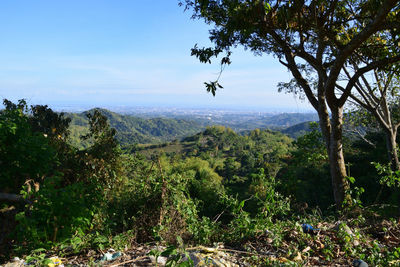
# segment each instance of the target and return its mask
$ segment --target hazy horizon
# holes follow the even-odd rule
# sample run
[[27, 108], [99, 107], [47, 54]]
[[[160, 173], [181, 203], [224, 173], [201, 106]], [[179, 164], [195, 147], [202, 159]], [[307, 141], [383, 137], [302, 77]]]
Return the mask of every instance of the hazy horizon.
[[[127, 104], [117, 104], [111, 105], [107, 103], [57, 103], [39, 103], [41, 102], [33, 103], [26, 99], [28, 105], [46, 105], [58, 112], [64, 111], [69, 112], [79, 112], [89, 110], [95, 108], [103, 108], [111, 111], [124, 113], [132, 111], [138, 112], [142, 111], [147, 112], [158, 110], [159, 112], [176, 110], [197, 111], [195, 110], [203, 111], [207, 110], [229, 112], [268, 113], [316, 113], [316, 111], [312, 109], [302, 108], [296, 106], [292, 108], [285, 108], [261, 106], [236, 106], [228, 105], [222, 106], [200, 105], [196, 106], [190, 105], [175, 105], [161, 104], [157, 105], [153, 104], [131, 105]], [[13, 102], [17, 102], [18, 100], [13, 100]], [[4, 105], [0, 105], [1, 109]]]

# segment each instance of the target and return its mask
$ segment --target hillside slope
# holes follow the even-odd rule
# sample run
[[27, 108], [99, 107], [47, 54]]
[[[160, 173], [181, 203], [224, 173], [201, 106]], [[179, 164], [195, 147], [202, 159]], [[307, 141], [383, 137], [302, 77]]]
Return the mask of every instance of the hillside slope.
[[[122, 146], [138, 143], [140, 144], [151, 143], [158, 143], [180, 139], [187, 136], [192, 135], [204, 129], [204, 127], [193, 121], [181, 119], [157, 118], [145, 119], [127, 115], [123, 115], [104, 109], [98, 109], [103, 115], [107, 117], [111, 127], [115, 128], [117, 132], [116, 136]], [[87, 143], [80, 141], [79, 137], [87, 132], [88, 128], [88, 120], [86, 115], [94, 110], [94, 109], [80, 113], [68, 113], [67, 116], [71, 118], [70, 130], [71, 132], [71, 140], [72, 144], [85, 147]]]
[[[256, 128], [263, 129], [271, 129], [276, 130], [295, 138], [307, 131], [308, 121], [317, 120], [317, 115], [313, 113], [292, 113], [270, 114], [260, 116], [252, 113], [246, 114], [225, 114], [204, 118], [196, 116], [185, 115], [173, 117], [139, 117], [132, 115], [123, 115], [104, 109], [99, 109], [108, 119], [111, 126], [117, 130], [117, 138], [123, 147], [129, 146], [135, 144], [159, 144], [181, 139], [198, 133], [206, 128], [207, 126], [220, 125], [231, 128], [236, 132], [249, 133]], [[81, 147], [87, 147], [88, 143], [79, 139], [79, 137], [88, 131], [88, 121], [86, 115], [94, 110], [94, 109], [80, 113], [69, 113], [66, 115], [72, 119], [70, 128], [71, 134], [71, 143], [76, 146]]]
[[310, 126], [311, 121], [306, 121], [308, 122], [303, 122], [286, 128], [280, 131], [281, 132], [293, 138], [296, 138], [303, 135], [308, 132], [311, 131]]

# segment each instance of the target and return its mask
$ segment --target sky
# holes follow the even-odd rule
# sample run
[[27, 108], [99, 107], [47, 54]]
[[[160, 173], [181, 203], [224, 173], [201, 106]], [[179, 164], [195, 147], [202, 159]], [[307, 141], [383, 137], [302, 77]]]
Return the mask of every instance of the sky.
[[54, 108], [66, 106], [105, 107], [120, 106], [145, 107], [214, 108], [302, 112], [312, 110], [311, 106], [290, 94], [278, 93], [276, 85], [283, 81], [289, 81], [291, 77], [287, 70], [271, 56], [255, 56], [250, 52], [239, 48], [234, 51], [231, 65], [225, 68], [220, 80], [224, 88], [218, 91], [216, 97], [206, 92], [204, 83], [216, 79], [220, 69], [217, 61], [212, 64], [203, 64], [190, 55], [190, 49], [196, 44], [209, 47], [208, 30], [213, 27], [198, 20], [192, 20], [190, 11], [184, 12], [184, 8], [178, 6], [178, 0], [156, 0], [150, 1], [128, 0], [1, 0], [0, 5], [0, 98], [15, 101], [24, 98], [31, 104], [46, 104]]

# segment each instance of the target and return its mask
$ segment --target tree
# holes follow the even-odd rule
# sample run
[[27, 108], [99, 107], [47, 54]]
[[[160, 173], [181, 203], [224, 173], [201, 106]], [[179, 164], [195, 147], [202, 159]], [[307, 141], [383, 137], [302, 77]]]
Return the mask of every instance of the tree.
[[29, 181], [39, 182], [52, 171], [56, 164], [57, 158], [55, 149], [51, 146], [48, 138], [42, 133], [33, 131], [29, 122], [29, 118], [27, 114], [28, 108], [25, 100], [19, 100], [17, 105], [5, 99], [3, 102], [6, 109], [0, 111], [0, 187], [2, 193], [19, 193], [23, 184]]
[[[211, 58], [224, 54], [221, 60], [222, 65], [231, 64], [230, 56], [233, 48], [240, 45], [258, 55], [265, 54], [272, 54], [290, 71], [294, 78], [292, 82], [281, 85], [292, 92], [304, 94], [319, 115], [319, 121], [329, 158], [333, 192], [336, 205], [339, 209], [347, 196], [345, 192], [349, 187], [347, 182], [342, 139], [343, 109], [355, 84], [362, 75], [374, 69], [396, 63], [400, 60], [397, 42], [398, 38], [399, 8], [398, 1], [391, 0], [377, 1], [334, 1], [329, 0], [313, 1], [211, 0], [185, 0], [179, 4], [193, 10], [193, 18], [203, 18], [207, 24], [214, 24], [214, 28], [210, 31], [210, 40], [214, 43], [214, 47], [202, 48], [195, 46], [191, 53], [204, 63], [211, 62]], [[386, 55], [377, 53], [368, 57], [369, 61], [365, 63], [359, 62], [358, 68], [349, 74], [350, 79], [342, 85], [343, 91], [338, 94], [337, 86], [340, 75], [344, 73], [344, 68], [353, 54], [364, 49], [371, 53], [375, 50], [368, 48], [374, 43], [370, 40], [378, 33], [388, 36], [391, 54]], [[217, 80], [206, 84], [206, 89], [214, 95], [217, 89], [222, 87]]]
[[[393, 171], [400, 170], [400, 164], [397, 151], [397, 141], [396, 143], [397, 132], [400, 125], [399, 110], [399, 86], [398, 88], [399, 79], [397, 71], [382, 71], [374, 70], [372, 78], [368, 79], [363, 76], [361, 80], [355, 84], [355, 92], [350, 94], [351, 98], [359, 108], [354, 111], [352, 115], [349, 116], [351, 121], [357, 126], [378, 126], [374, 128], [380, 127], [385, 132], [388, 157]], [[370, 112], [367, 114], [364, 112], [366, 111]]]

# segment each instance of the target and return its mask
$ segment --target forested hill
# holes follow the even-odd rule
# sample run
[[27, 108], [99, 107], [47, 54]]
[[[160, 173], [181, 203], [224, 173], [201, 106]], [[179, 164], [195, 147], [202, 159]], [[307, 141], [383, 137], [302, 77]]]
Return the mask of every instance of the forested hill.
[[[104, 109], [98, 109], [102, 114], [106, 116], [111, 126], [116, 129], [117, 133], [116, 136], [122, 146], [135, 143], [159, 143], [178, 139], [198, 133], [205, 128], [205, 127], [198, 123], [197, 122], [183, 119], [163, 118], [152, 118], [146, 119], [127, 115], [123, 115]], [[72, 119], [70, 126], [71, 136], [71, 142], [75, 145], [81, 145], [86, 146], [87, 144], [79, 139], [79, 137], [88, 131], [88, 121], [87, 114], [93, 112], [94, 109], [80, 113], [70, 113], [65, 114]]]
[[[298, 129], [297, 124], [307, 121], [317, 120], [316, 114], [310, 113], [292, 113], [270, 114], [259, 115], [257, 114], [214, 114], [213, 116], [181, 115], [166, 115], [162, 117], [151, 117], [132, 115], [123, 115], [104, 109], [97, 108], [102, 114], [106, 116], [111, 126], [116, 129], [117, 133], [116, 137], [122, 146], [137, 144], [159, 144], [181, 139], [198, 133], [205, 129], [207, 126], [220, 125], [231, 128], [236, 132], [249, 132], [257, 128], [264, 129], [274, 129], [295, 138], [307, 131], [308, 122]], [[88, 147], [87, 141], [80, 140], [80, 136], [88, 133], [88, 121], [87, 114], [92, 113], [94, 109], [79, 113], [67, 113], [66, 115], [72, 119], [70, 126], [72, 144], [79, 147]]]
[[281, 132], [293, 138], [297, 138], [300, 136], [301, 136], [310, 131], [310, 122], [312, 121], [307, 121], [305, 122], [299, 123], [281, 130]]
[[237, 134], [232, 129], [221, 126], [212, 126], [199, 133], [185, 138], [181, 141], [166, 143], [158, 145], [140, 145], [135, 147], [136, 151], [150, 159], [155, 156], [163, 154], [169, 157], [178, 155], [183, 158], [191, 158], [211, 160], [211, 164], [217, 173], [226, 179], [226, 182], [236, 184], [235, 189], [237, 193], [244, 188], [246, 183], [251, 183], [250, 174], [256, 173], [259, 168], [263, 168], [266, 174], [276, 177], [275, 176], [280, 168], [279, 166], [293, 148], [293, 139], [277, 131], [256, 129], [244, 135]]
[[136, 149], [145, 155], [150, 156], [154, 154], [159, 154], [164, 152], [170, 155], [179, 154], [186, 156], [199, 156], [203, 153], [212, 153], [215, 157], [218, 153], [220, 156], [233, 157], [238, 154], [243, 153], [259, 153], [263, 154], [268, 153], [283, 154], [287, 153], [292, 142], [291, 138], [277, 131], [256, 129], [248, 132], [242, 135], [235, 133], [232, 129], [221, 126], [210, 126], [203, 131], [191, 136], [185, 138], [181, 141], [167, 143], [156, 145], [139, 145]]

